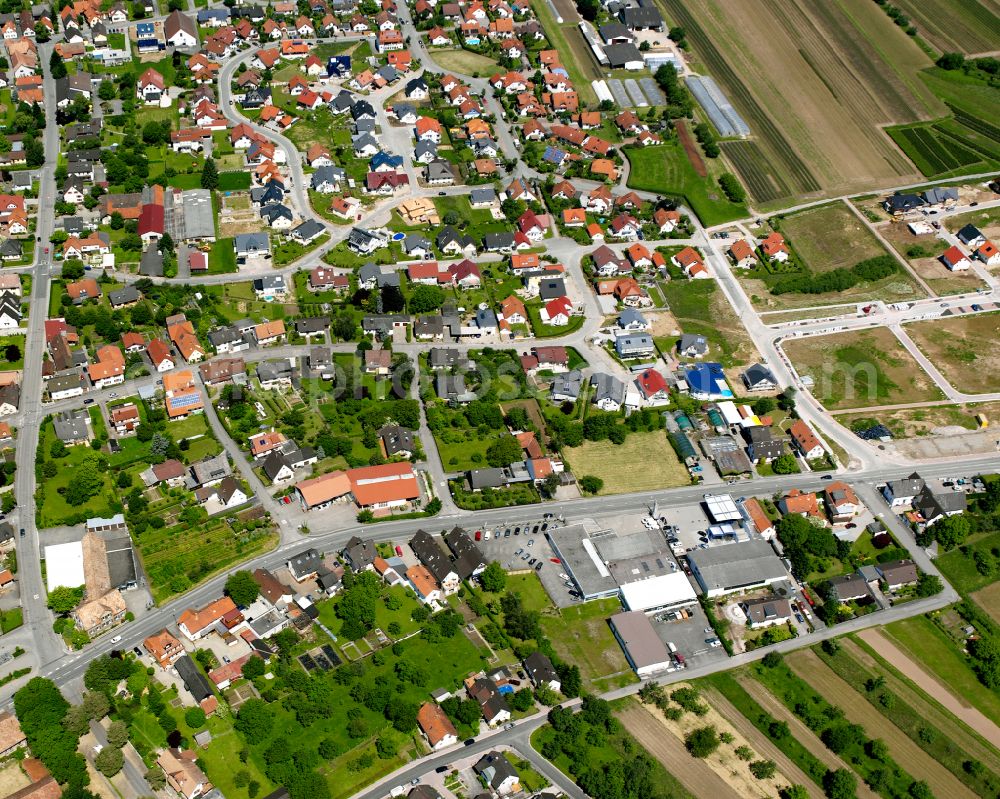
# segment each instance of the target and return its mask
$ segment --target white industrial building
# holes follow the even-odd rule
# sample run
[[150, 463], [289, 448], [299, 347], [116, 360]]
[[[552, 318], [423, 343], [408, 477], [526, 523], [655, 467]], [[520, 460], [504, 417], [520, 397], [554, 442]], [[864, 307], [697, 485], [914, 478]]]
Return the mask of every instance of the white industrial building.
[[58, 587], [74, 588], [85, 585], [82, 542], [78, 541], [62, 544], [45, 546], [46, 587], [49, 593]]
[[680, 571], [620, 585], [621, 597], [626, 610], [648, 613], [690, 605], [697, 603], [697, 595], [686, 574]]

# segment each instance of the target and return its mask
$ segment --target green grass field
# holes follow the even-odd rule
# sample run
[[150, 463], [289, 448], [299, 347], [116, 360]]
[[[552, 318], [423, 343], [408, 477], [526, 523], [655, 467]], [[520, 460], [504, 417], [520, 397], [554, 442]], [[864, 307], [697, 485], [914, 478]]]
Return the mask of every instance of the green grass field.
[[931, 673], [936, 675], [958, 695], [996, 723], [1000, 724], [1000, 692], [991, 690], [980, 683], [955, 643], [936, 625], [923, 615], [888, 624], [883, 630], [915, 660]]
[[[88, 445], [69, 447], [67, 456], [55, 460], [58, 470], [54, 477], [42, 479], [39, 489], [35, 522], [42, 528], [76, 523], [90, 517], [112, 515], [111, 498], [116, 495], [112, 487], [111, 476], [107, 471], [102, 472], [103, 485], [94, 496], [81, 505], [69, 505], [61, 492], [74, 480], [74, 470], [88, 460], [97, 459], [98, 455]], [[38, 448], [48, 457], [49, 448], [55, 437], [51, 421], [42, 427]]]
[[[401, 631], [395, 637], [405, 636], [420, 629], [420, 624], [411, 619], [411, 612], [420, 605], [419, 601], [413, 596], [412, 592], [397, 585], [386, 589], [386, 596], [392, 596], [400, 602], [400, 607], [396, 610], [390, 610], [383, 599], [377, 603], [375, 625], [388, 635], [388, 626], [394, 622], [400, 625]], [[320, 620], [338, 637], [342, 636], [341, 629], [344, 623], [336, 615], [337, 598], [319, 602]]]
[[686, 468], [678, 460], [663, 431], [630, 433], [623, 444], [617, 445], [608, 441], [586, 441], [578, 447], [567, 447], [563, 452], [577, 478], [588, 475], [597, 477], [605, 481], [600, 495], [618, 494], [691, 484]]
[[879, 328], [861, 332], [789, 340], [784, 346], [786, 353], [801, 375], [808, 375], [814, 379], [813, 395], [828, 408], [857, 408], [943, 399], [942, 393], [888, 329]]
[[793, 244], [797, 253], [808, 268], [815, 272], [825, 272], [840, 268], [849, 268], [863, 260], [888, 254], [875, 236], [849, 208], [845, 203], [838, 202], [813, 208], [780, 219], [780, 230]]
[[715, 182], [722, 169], [709, 163], [709, 177], [703, 178], [698, 175], [680, 144], [674, 141], [665, 144], [647, 147], [625, 147], [622, 151], [630, 163], [628, 187], [681, 198], [688, 204], [704, 225], [711, 226], [746, 217], [748, 213], [745, 205], [730, 202]]
[[[746, 366], [757, 354], [741, 321], [735, 314], [729, 302], [714, 280], [694, 280], [676, 279], [659, 285], [668, 307], [685, 333], [704, 335], [711, 348], [710, 357], [726, 367]], [[671, 339], [671, 350], [675, 341]]]
[[607, 620], [622, 609], [619, 600], [612, 598], [578, 604], [558, 611], [558, 616], [543, 615], [542, 628], [559, 654], [568, 662], [579, 666], [582, 678], [596, 693], [636, 682], [636, 678], [611, 630]]

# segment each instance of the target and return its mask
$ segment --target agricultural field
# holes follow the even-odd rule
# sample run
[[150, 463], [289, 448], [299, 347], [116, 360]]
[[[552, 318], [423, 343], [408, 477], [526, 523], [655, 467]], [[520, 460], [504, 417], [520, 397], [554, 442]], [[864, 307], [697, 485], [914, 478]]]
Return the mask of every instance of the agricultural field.
[[889, 411], [880, 411], [874, 416], [868, 413], [855, 413], [835, 414], [836, 421], [851, 430], [856, 425], [860, 427], [869, 427], [877, 423], [883, 424], [892, 432], [894, 439], [906, 439], [934, 435], [949, 434], [961, 430], [970, 431], [977, 430], [979, 426], [974, 416], [981, 413], [994, 423], [1000, 420], [1000, 402], [958, 405], [946, 404], [914, 408], [905, 408]]
[[[919, 177], [916, 169], [882, 132], [881, 125], [907, 123], [944, 116], [946, 109], [913, 74], [931, 65], [928, 56], [876, 6], [866, 0], [849, 0], [836, 4], [786, 0], [764, 6], [725, 3], [715, 0], [699, 5], [697, 15], [685, 0], [661, 0], [671, 22], [684, 27], [698, 65], [717, 80], [751, 128], [753, 138], [746, 142], [723, 143], [723, 148], [758, 203], [765, 205], [793, 197], [857, 191], [874, 182], [891, 184]], [[746, 47], [746, 41], [769, 41], [768, 48]]]
[[977, 709], [995, 724], [1000, 725], [1000, 693], [983, 686], [973, 672], [958, 643], [947, 634], [933, 621], [925, 616], [918, 616], [886, 625], [882, 631], [892, 642], [929, 673], [941, 681], [964, 704]]
[[655, 192], [682, 198], [692, 209], [704, 225], [712, 226], [748, 216], [748, 211], [745, 205], [730, 202], [717, 184], [718, 177], [724, 170], [718, 160], [706, 164], [709, 168], [709, 177], [702, 177], [698, 174], [681, 145], [676, 141], [649, 147], [624, 147], [622, 152], [629, 159], [630, 167], [628, 182], [630, 188]]
[[947, 119], [936, 122], [893, 127], [886, 131], [903, 152], [912, 160], [923, 176], [937, 178], [987, 171], [997, 166], [1000, 154], [994, 153], [988, 144], [973, 148], [968, 138], [969, 132], [954, 120]]
[[278, 538], [271, 523], [263, 519], [244, 522], [237, 520], [230, 524], [227, 520], [230, 516], [206, 518], [203, 511], [195, 505], [184, 509], [174, 497], [157, 503], [151, 503], [150, 511], [165, 519], [166, 525], [159, 528], [152, 527], [136, 538], [143, 569], [148, 577], [153, 598], [159, 603], [190, 588], [227, 567], [272, 549], [277, 544]]
[[1000, 329], [1000, 313], [990, 313], [951, 317], [913, 323], [905, 327], [906, 332], [928, 358], [958, 391], [971, 394], [996, 391], [996, 371], [1000, 364], [1000, 349], [996, 346]]
[[950, 245], [933, 233], [929, 234], [913, 235], [905, 224], [894, 222], [878, 224], [879, 232], [895, 251], [909, 263], [914, 272], [934, 291], [942, 295], [971, 292], [985, 285], [975, 270], [952, 272], [941, 263], [939, 257]]
[[811, 376], [815, 382], [812, 393], [827, 409], [850, 408], [899, 404], [943, 399], [943, 395], [891, 331], [885, 328], [790, 340], [784, 343], [785, 352], [801, 376]]
[[927, 781], [935, 796], [950, 796], [971, 799], [977, 795], [962, 783], [939, 762], [920, 749], [915, 742], [887, 718], [871, 703], [835, 672], [813, 650], [802, 650], [788, 656], [786, 660], [794, 673], [806, 681], [829, 702], [843, 709], [847, 720], [864, 728], [867, 735], [885, 741], [893, 759], [914, 779]]
[[995, 0], [900, 0], [897, 4], [918, 28], [920, 35], [924, 37], [935, 47], [944, 52], [961, 52], [969, 55], [996, 50], [1000, 37], [1000, 4]]
[[860, 261], [886, 255], [886, 250], [874, 235], [845, 203], [838, 202], [813, 208], [780, 219], [780, 230], [793, 244], [797, 253], [809, 269], [815, 272], [825, 272], [840, 268], [848, 269]]
[[677, 458], [663, 431], [630, 433], [623, 444], [617, 445], [607, 441], [586, 441], [578, 447], [564, 447], [564, 455], [573, 473], [579, 477], [590, 475], [601, 479], [605, 482], [599, 495], [609, 495], [686, 485], [690, 483], [687, 470]]

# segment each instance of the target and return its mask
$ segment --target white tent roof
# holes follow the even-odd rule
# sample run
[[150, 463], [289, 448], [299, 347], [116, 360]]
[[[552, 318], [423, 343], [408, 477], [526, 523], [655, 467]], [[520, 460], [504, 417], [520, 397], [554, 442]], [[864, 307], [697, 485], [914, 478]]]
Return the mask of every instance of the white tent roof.
[[686, 575], [681, 571], [620, 585], [622, 599], [627, 609], [633, 611], [644, 611], [648, 609], [672, 606], [696, 601], [697, 597], [695, 591]]
[[85, 584], [85, 578], [83, 564], [82, 542], [78, 541], [69, 543], [45, 546], [45, 559], [47, 588], [49, 592], [60, 586], [75, 588]]

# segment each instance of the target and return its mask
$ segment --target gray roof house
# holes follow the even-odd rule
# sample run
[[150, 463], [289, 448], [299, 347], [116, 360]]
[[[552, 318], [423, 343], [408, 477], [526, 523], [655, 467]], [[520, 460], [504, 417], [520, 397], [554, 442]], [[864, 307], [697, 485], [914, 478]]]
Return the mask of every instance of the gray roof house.
[[775, 378], [771, 370], [761, 364], [754, 364], [744, 371], [741, 377], [748, 391], [769, 391], [776, 390], [778, 386]]
[[583, 376], [581, 371], [576, 369], [569, 372], [558, 374], [553, 379], [550, 389], [550, 398], [553, 402], [576, 401], [579, 396], [583, 383]]
[[625, 402], [626, 384], [613, 375], [606, 373], [596, 373], [591, 376], [590, 382], [594, 390], [592, 401], [597, 407], [607, 411], [618, 411]]
[[655, 352], [655, 346], [653, 338], [649, 334], [643, 333], [618, 336], [615, 341], [615, 350], [618, 356], [623, 359], [642, 358], [652, 357]]
[[491, 751], [474, 764], [473, 768], [476, 774], [482, 777], [494, 791], [500, 794], [510, 793], [519, 782], [519, 775], [513, 766], [501, 752]]
[[398, 425], [388, 424], [378, 430], [378, 434], [386, 456], [401, 455], [408, 458], [416, 451], [415, 440], [413, 432]]
[[925, 484], [913, 503], [914, 508], [919, 511], [928, 527], [943, 518], [964, 512], [967, 508], [967, 499], [965, 493], [961, 491], [943, 491], [937, 494], [930, 486]]
[[62, 412], [53, 417], [53, 427], [57, 438], [65, 444], [71, 445], [85, 443], [91, 439], [89, 424], [89, 415], [85, 412]]
[[681, 356], [691, 358], [697, 358], [702, 357], [707, 354], [709, 350], [709, 346], [706, 338], [699, 334], [683, 334], [678, 343], [678, 351]]
[[619, 314], [617, 321], [618, 327], [624, 330], [632, 332], [645, 332], [650, 329], [650, 325], [641, 312], [634, 308], [626, 307]]

